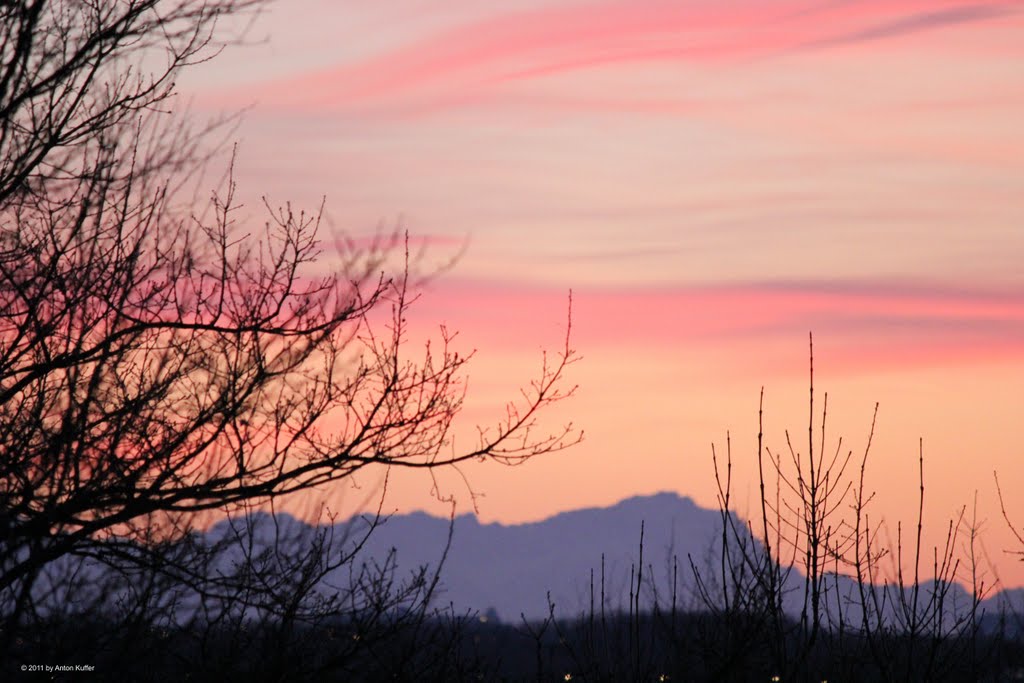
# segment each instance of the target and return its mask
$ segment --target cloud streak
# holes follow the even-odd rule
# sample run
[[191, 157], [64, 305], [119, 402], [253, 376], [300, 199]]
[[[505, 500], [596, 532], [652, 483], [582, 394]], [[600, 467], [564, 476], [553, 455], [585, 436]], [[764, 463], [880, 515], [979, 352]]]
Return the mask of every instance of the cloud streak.
[[[577, 345], [583, 348], [604, 348], [681, 350], [724, 344], [755, 345], [767, 340], [798, 339], [810, 331], [828, 343], [831, 355], [852, 371], [891, 366], [904, 368], [1007, 359], [1024, 360], [1024, 295], [1018, 291], [963, 289], [924, 283], [825, 281], [800, 281], [614, 290], [593, 288], [574, 291], [573, 327]], [[557, 330], [564, 322], [566, 292], [549, 288], [441, 280], [422, 301], [424, 320], [446, 320], [456, 329], [465, 328], [466, 337], [488, 347], [532, 348], [543, 341], [557, 341]], [[538, 338], [549, 333], [550, 340]]]
[[708, 3], [649, 0], [641, 2], [595, 2], [566, 6], [557, 5], [501, 14], [442, 29], [370, 57], [259, 87], [262, 104], [285, 109], [349, 108], [392, 104], [396, 101], [473, 98], [502, 84], [607, 66], [645, 62], [693, 63], [727, 63], [831, 47], [898, 39], [913, 33], [998, 19], [1015, 20], [1020, 8], [1016, 2], [969, 5], [941, 0], [884, 2], [830, 3], [807, 11], [804, 3], [739, 1]]
[[987, 5], [964, 5], [937, 11], [928, 11], [916, 13], [809, 44], [810, 47], [824, 47], [854, 44], [895, 38], [924, 31], [1011, 16], [1015, 11], [1005, 4], [989, 4]]

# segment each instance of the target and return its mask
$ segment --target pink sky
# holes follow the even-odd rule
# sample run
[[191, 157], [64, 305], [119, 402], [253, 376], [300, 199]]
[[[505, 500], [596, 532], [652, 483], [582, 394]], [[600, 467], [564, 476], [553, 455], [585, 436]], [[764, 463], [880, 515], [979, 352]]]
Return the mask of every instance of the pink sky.
[[[466, 425], [491, 418], [539, 368], [541, 348], [556, 349], [564, 333], [568, 290], [574, 289], [574, 345], [584, 357], [571, 374], [580, 394], [550, 416], [552, 428], [570, 418], [587, 432], [583, 445], [512, 469], [490, 464], [466, 468], [483, 519], [516, 522], [643, 493], [670, 489], [715, 504], [709, 445], [732, 431], [739, 499], [752, 501], [758, 393], [766, 386], [766, 440], [774, 448], [785, 448], [784, 429], [805, 433], [807, 331], [815, 333], [817, 390], [829, 392], [830, 433], [863, 450], [875, 401], [882, 403], [869, 473], [877, 512], [891, 522], [913, 519], [918, 438], [926, 444], [926, 528], [943, 542], [946, 520], [978, 494], [987, 551], [1006, 584], [1024, 585], [1024, 568], [1003, 552], [1015, 548], [996, 505], [992, 471], [998, 470], [1020, 524], [1024, 525], [1024, 454], [1017, 435], [1024, 411], [1024, 70], [1024, 2], [709, 0], [529, 0], [516, 3], [408, 0], [375, 3], [292, 0], [271, 6], [248, 34], [256, 44], [231, 50], [192, 73], [182, 87], [201, 113], [251, 106], [239, 131], [241, 194], [313, 206], [325, 195], [333, 226], [357, 236], [402, 225], [440, 262], [466, 248], [455, 267], [427, 290], [414, 315], [424, 330], [443, 322], [460, 331], [457, 343], [479, 352], [471, 367]], [[431, 499], [429, 479], [416, 475], [395, 480], [389, 505], [399, 509], [444, 509]], [[470, 508], [465, 483], [449, 472], [440, 484]]]

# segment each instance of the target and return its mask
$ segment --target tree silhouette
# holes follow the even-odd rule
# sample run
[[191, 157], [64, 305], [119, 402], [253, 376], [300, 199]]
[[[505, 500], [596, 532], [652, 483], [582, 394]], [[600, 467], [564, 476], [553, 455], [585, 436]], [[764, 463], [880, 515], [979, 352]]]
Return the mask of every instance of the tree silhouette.
[[[390, 276], [393, 241], [379, 240], [365, 246], [349, 241], [330, 262], [322, 258], [319, 214], [267, 207], [269, 220], [257, 231], [240, 227], [231, 177], [209, 202], [196, 203], [190, 184], [207, 166], [220, 126], [194, 129], [172, 114], [175, 79], [182, 70], [205, 60], [221, 47], [213, 31], [223, 15], [255, 11], [259, 3], [248, 0], [24, 0], [0, 6], [0, 526], [0, 600], [5, 648], [15, 648], [30, 625], [49, 623], [55, 607], [91, 614], [121, 609], [121, 625], [179, 614], [184, 595], [197, 599], [190, 614], [217, 624], [208, 600], [219, 599], [217, 614], [304, 614], [300, 604], [274, 603], [274, 596], [308, 594], [316, 579], [353, 558], [323, 540], [290, 551], [286, 562], [269, 562], [280, 541], [228, 569], [217, 561], [217, 543], [198, 540], [193, 531], [199, 515], [243, 513], [278, 496], [340, 481], [371, 465], [432, 469], [482, 457], [512, 463], [573, 444], [580, 436], [571, 426], [540, 436], [534, 428], [537, 411], [573, 392], [563, 386], [564, 369], [575, 359], [568, 340], [506, 413], [465, 451], [455, 451], [450, 430], [464, 398], [462, 375], [468, 357], [451, 350], [447, 331], [415, 361], [406, 358], [407, 312], [414, 298], [408, 253]], [[394, 570], [386, 564], [335, 595], [369, 597]], [[379, 617], [409, 595], [393, 589], [375, 603]], [[301, 585], [270, 587], [269, 576], [301, 576]], [[428, 574], [407, 585], [423, 606]], [[338, 605], [319, 602], [316, 613], [322, 618]], [[100, 564], [119, 571], [96, 573]]]

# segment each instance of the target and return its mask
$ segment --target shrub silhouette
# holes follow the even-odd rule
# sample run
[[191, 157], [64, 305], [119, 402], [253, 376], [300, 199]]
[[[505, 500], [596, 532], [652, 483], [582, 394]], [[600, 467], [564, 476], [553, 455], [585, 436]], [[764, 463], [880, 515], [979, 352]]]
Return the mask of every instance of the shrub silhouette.
[[[653, 566], [644, 566], [644, 526], [626, 605], [613, 611], [606, 601], [603, 562], [597, 583], [591, 574], [591, 607], [576, 619], [556, 619], [553, 606], [548, 620], [523, 629], [536, 650], [538, 679], [557, 680], [562, 670], [578, 680], [782, 680], [945, 681], [1002, 680], [1020, 675], [1024, 649], [1012, 611], [985, 615], [979, 606], [991, 588], [979, 559], [977, 518], [963, 507], [955, 512], [942, 547], [925, 550], [922, 539], [925, 486], [923, 444], [919, 450], [918, 515], [911, 540], [907, 540], [900, 523], [892, 546], [881, 544], [881, 525], [870, 522], [867, 474], [875, 417], [859, 457], [839, 442], [826, 450], [827, 394], [818, 413], [815, 408], [814, 351], [811, 337], [807, 448], [802, 454], [787, 431], [785, 452], [770, 451], [763, 435], [764, 390], [759, 405], [757, 465], [759, 492], [753, 520], [744, 521], [736, 512], [732, 499], [733, 459], [731, 440], [727, 435], [724, 455], [712, 447], [720, 519], [718, 540], [705, 561], [692, 557], [676, 560], [660, 585]], [[683, 600], [685, 574], [692, 578], [692, 599]], [[971, 590], [965, 600], [957, 582], [967, 579]], [[881, 560], [890, 559], [896, 569], [886, 576]], [[923, 579], [925, 557], [929, 557], [931, 579]]]
[[[365, 563], [357, 556], [364, 537], [337, 537], [323, 530], [290, 538], [275, 519], [252, 514], [280, 497], [340, 482], [371, 466], [431, 469], [486, 457], [510, 464], [571, 445], [581, 437], [570, 425], [546, 435], [535, 426], [539, 411], [572, 393], [562, 376], [574, 357], [568, 341], [495, 424], [463, 451], [454, 450], [450, 430], [463, 405], [466, 356], [454, 351], [446, 331], [416, 359], [408, 357], [407, 314], [415, 296], [416, 262], [395, 234], [364, 244], [337, 236], [337, 260], [323, 260], [319, 212], [267, 207], [267, 223], [257, 230], [241, 226], [232, 173], [207, 203], [193, 200], [228, 120], [198, 130], [173, 112], [176, 77], [218, 52], [217, 22], [226, 15], [259, 10], [254, 0], [15, 0], [0, 7], [0, 422], [0, 659], [4, 678], [40, 661], [103, 665], [109, 678], [154, 676], [144, 658], [171, 648], [180, 671], [198, 671], [221, 665], [260, 679], [296, 679], [326, 666], [340, 672], [385, 642], [416, 644], [431, 631], [424, 619], [437, 577], [424, 569], [397, 576], [393, 557]], [[326, 658], [311, 657], [310, 632], [350, 636]], [[219, 539], [198, 534], [212, 521], [230, 515], [236, 520]], [[325, 592], [320, 579], [347, 565], [351, 579]]]

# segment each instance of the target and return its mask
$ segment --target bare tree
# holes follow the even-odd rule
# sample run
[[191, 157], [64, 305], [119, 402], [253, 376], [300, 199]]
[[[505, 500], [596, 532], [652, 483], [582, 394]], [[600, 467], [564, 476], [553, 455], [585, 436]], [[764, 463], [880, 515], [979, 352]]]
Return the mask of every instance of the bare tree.
[[406, 357], [407, 313], [415, 297], [407, 252], [395, 272], [388, 240], [342, 249], [335, 260], [324, 260], [319, 235], [321, 213], [267, 208], [269, 219], [258, 231], [239, 225], [232, 179], [204, 206], [197, 206], [187, 184], [209, 163], [210, 129], [193, 130], [171, 114], [176, 76], [220, 49], [213, 30], [222, 16], [257, 10], [256, 0], [21, 0], [0, 5], [0, 599], [6, 641], [35, 613], [41, 587], [57, 587], [46, 575], [61, 559], [102, 555], [105, 561], [149, 569], [154, 586], [171, 574], [201, 595], [212, 589], [209, 572], [168, 550], [153, 558], [140, 548], [173, 548], [180, 554], [198, 515], [238, 513], [279, 496], [343, 480], [369, 466], [437, 468], [477, 458], [516, 462], [570, 445], [581, 437], [570, 424], [549, 434], [535, 431], [537, 412], [572, 393], [562, 378], [574, 355], [568, 339], [500, 419], [465, 450], [456, 451], [450, 434], [464, 397], [463, 370], [469, 358], [454, 351], [446, 331], [414, 361]]
[[[722, 519], [719, 566], [708, 572], [690, 562], [701, 601], [724, 627], [726, 636], [714, 634], [715, 639], [733, 647], [723, 665], [733, 668], [738, 657], [760, 655], [749, 644], [756, 635], [764, 640], [773, 674], [784, 680], [809, 674], [824, 677], [846, 665], [870, 666], [865, 675], [878, 680], [933, 680], [963, 677], [963, 666], [978, 667], [977, 644], [980, 605], [987, 592], [977, 551], [977, 515], [968, 518], [963, 506], [948, 523], [944, 545], [931, 548], [931, 568], [923, 536], [925, 482], [923, 441], [918, 448], [918, 509], [913, 541], [906, 540], [902, 522], [896, 522], [896, 541], [880, 539], [886, 527], [869, 516], [873, 493], [867, 488], [866, 474], [878, 412], [877, 403], [859, 464], [840, 436], [832, 448], [827, 447], [828, 394], [818, 414], [815, 408], [813, 341], [810, 337], [810, 366], [807, 436], [803, 455], [786, 430], [786, 452], [780, 453], [765, 446], [763, 427], [764, 389], [758, 410], [757, 457], [760, 507], [745, 524], [735, 513], [731, 502], [732, 454], [728, 438], [724, 462], [711, 449]], [[973, 592], [958, 603], [956, 582], [968, 581]], [[883, 560], [892, 559], [892, 569], [886, 574]]]

